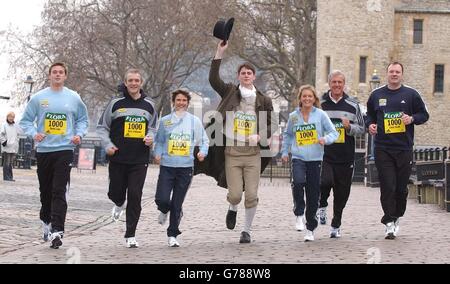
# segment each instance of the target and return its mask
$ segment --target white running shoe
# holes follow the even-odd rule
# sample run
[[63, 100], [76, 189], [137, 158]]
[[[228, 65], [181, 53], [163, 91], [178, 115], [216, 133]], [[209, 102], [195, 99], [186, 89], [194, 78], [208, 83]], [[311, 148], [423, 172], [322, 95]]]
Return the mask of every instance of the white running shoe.
[[393, 222], [391, 222], [386, 224], [385, 233], [385, 239], [394, 240], [396, 236], [395, 235], [395, 223]]
[[301, 216], [297, 216], [296, 218], [296, 222], [295, 227], [297, 231], [303, 231], [305, 228], [304, 220], [304, 216], [303, 215]]
[[49, 241], [51, 237], [51, 223], [47, 224], [42, 221], [42, 225], [43, 239], [45, 242]]
[[330, 234], [330, 238], [340, 238], [341, 236], [341, 232], [340, 228], [337, 228], [331, 227]]
[[61, 240], [63, 237], [63, 232], [55, 232], [51, 234], [50, 239], [50, 248], [57, 249], [61, 246], [62, 246], [62, 240]]
[[304, 237], [305, 242], [314, 241], [314, 232], [307, 229]]
[[124, 211], [125, 207], [125, 202], [122, 206], [118, 206], [114, 205], [114, 207], [112, 209], [112, 218], [114, 222], [118, 222]]
[[174, 237], [169, 237], [168, 240], [168, 246], [171, 247], [180, 247], [180, 245], [176, 238]]
[[327, 207], [322, 207], [318, 209], [317, 216], [319, 220], [321, 225], [325, 225], [327, 222], [327, 213], [326, 211]]
[[394, 223], [395, 228], [394, 229], [394, 235], [396, 238], [399, 232], [400, 227], [399, 226], [399, 217]]
[[129, 237], [131, 238], [126, 238], [126, 247], [129, 248], [138, 248], [139, 246], [138, 242], [137, 242], [135, 237]]
[[168, 215], [168, 213], [166, 213], [160, 212], [159, 216], [158, 217], [158, 222], [160, 225], [164, 225], [167, 221]]

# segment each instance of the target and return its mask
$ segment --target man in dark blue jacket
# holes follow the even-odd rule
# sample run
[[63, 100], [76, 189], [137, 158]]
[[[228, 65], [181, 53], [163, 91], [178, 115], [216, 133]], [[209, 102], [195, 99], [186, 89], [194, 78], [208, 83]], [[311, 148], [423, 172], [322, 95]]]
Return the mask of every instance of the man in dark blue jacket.
[[400, 62], [393, 62], [388, 66], [387, 75], [388, 84], [373, 91], [369, 98], [367, 105], [367, 116], [366, 125], [369, 129], [369, 133], [374, 136], [375, 150], [375, 162], [379, 175], [381, 194], [381, 202], [384, 213], [381, 222], [386, 225], [385, 239], [395, 239], [399, 230], [399, 218], [403, 216], [406, 210], [408, 191], [407, 186], [411, 172], [413, 156], [414, 134], [414, 125], [424, 124], [429, 118], [429, 114], [420, 94], [414, 89], [402, 84], [404, 67]]

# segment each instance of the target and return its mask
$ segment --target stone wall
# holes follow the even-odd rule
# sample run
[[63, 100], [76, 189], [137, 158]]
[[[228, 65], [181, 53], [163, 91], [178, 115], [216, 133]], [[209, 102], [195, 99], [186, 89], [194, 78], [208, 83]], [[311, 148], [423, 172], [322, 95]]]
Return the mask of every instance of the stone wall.
[[[414, 87], [422, 94], [431, 114], [431, 118], [427, 125], [416, 128], [416, 145], [431, 145], [450, 146], [450, 127], [446, 127], [450, 118], [450, 45], [448, 41], [450, 37], [450, 1], [428, 0], [318, 0], [317, 53], [317, 63], [316, 86], [319, 92], [328, 90], [326, 70], [326, 56], [331, 58], [331, 69], [341, 69], [347, 76], [347, 91], [350, 95], [357, 96], [362, 104], [366, 104], [370, 90], [369, 82], [373, 71], [377, 70], [383, 85], [386, 81], [386, 66], [393, 60], [401, 61], [405, 66], [405, 84]], [[445, 64], [445, 85], [443, 94], [433, 94], [435, 64]], [[424, 45], [413, 45], [413, 19], [424, 19]], [[359, 84], [359, 62], [361, 56], [367, 56], [367, 81]]]
[[[406, 13], [397, 12], [395, 17], [396, 19], [396, 43], [394, 52], [397, 56], [397, 59], [405, 64], [405, 74], [404, 72], [405, 83], [415, 88], [422, 94], [424, 99], [427, 104], [431, 117], [426, 127], [418, 127], [416, 130], [416, 140], [417, 144], [428, 145], [450, 145], [450, 127], [448, 127], [450, 118], [450, 46], [449, 42], [450, 36], [450, 12], [446, 14]], [[434, 94], [434, 73], [436, 64], [445, 64], [445, 72], [444, 93]], [[424, 19], [424, 25], [423, 44], [418, 45], [413, 43], [412, 28], [414, 19]]]

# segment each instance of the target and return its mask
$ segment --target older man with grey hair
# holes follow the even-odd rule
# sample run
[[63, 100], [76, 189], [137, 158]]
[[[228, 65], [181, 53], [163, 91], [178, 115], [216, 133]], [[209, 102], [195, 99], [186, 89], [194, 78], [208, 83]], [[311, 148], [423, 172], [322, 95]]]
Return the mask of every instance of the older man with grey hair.
[[325, 146], [325, 151], [321, 177], [321, 192], [320, 205], [318, 213], [321, 225], [323, 225], [327, 223], [326, 210], [328, 203], [328, 199], [332, 188], [334, 197], [333, 210], [333, 219], [331, 223], [330, 238], [339, 238], [341, 234], [340, 228], [343, 211], [349, 198], [353, 175], [354, 168], [355, 148], [355, 136], [365, 134], [364, 120], [359, 106], [359, 102], [344, 92], [345, 84], [345, 75], [340, 70], [334, 70], [329, 76], [329, 84], [330, 90], [325, 93], [322, 98], [322, 109], [328, 114], [340, 136], [334, 144]]

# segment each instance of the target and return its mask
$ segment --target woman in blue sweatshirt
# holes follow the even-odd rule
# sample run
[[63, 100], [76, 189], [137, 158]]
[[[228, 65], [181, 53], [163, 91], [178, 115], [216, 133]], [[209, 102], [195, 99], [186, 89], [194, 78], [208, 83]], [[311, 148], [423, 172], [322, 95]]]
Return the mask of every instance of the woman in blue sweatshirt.
[[295, 111], [290, 114], [287, 126], [283, 136], [282, 155], [283, 162], [288, 162], [289, 158], [289, 150], [292, 154], [292, 160], [293, 182], [292, 186], [294, 203], [294, 214], [296, 215], [297, 229], [301, 231], [305, 228], [303, 223], [305, 208], [304, 194], [306, 189], [306, 228], [305, 241], [314, 241], [314, 236], [313, 231], [318, 226], [318, 222], [316, 218], [320, 193], [320, 177], [321, 165], [323, 158], [325, 145], [329, 145], [335, 142], [339, 135], [326, 113], [320, 109], [320, 101], [313, 86], [307, 85], [300, 87], [298, 95], [299, 107]]
[[200, 119], [187, 112], [191, 97], [188, 91], [180, 89], [172, 92], [172, 100], [175, 110], [170, 114], [161, 119], [156, 137], [155, 156], [156, 162], [160, 164], [160, 171], [155, 199], [160, 214], [157, 222], [164, 226], [170, 210], [170, 224], [167, 230], [168, 240], [169, 247], [179, 247], [180, 245], [176, 238], [181, 234], [179, 227], [183, 213], [182, 208], [185, 198], [192, 181], [194, 162], [194, 146], [200, 147], [197, 157], [201, 163], [208, 154], [209, 141]]

